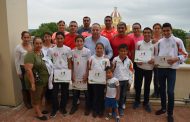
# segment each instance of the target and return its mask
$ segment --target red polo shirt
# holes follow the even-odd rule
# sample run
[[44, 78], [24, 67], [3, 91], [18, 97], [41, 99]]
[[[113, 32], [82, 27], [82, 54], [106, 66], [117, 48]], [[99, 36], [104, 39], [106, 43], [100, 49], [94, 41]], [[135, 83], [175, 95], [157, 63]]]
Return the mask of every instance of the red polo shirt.
[[119, 45], [124, 44], [126, 44], [128, 47], [128, 57], [133, 61], [134, 56], [135, 46], [133, 39], [132, 40], [129, 36], [128, 38], [128, 35], [117, 35], [113, 37], [110, 42], [111, 45], [113, 50], [113, 55], [114, 57], [118, 56], [118, 49]]
[[65, 45], [71, 48], [71, 49], [75, 48], [75, 39], [77, 35], [78, 34], [69, 34], [71, 33], [67, 34], [65, 37], [64, 44]]
[[114, 28], [110, 29], [112, 30], [108, 30], [105, 28], [101, 31], [101, 35], [107, 38], [108, 38], [109, 42], [117, 33], [117, 30]]

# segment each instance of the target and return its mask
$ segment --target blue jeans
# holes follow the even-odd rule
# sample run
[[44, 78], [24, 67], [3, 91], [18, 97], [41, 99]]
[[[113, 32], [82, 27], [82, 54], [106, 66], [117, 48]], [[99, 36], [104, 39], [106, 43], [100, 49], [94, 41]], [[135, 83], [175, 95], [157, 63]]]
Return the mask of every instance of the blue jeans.
[[168, 115], [173, 115], [174, 103], [174, 92], [176, 77], [176, 69], [166, 68], [158, 68], [158, 72], [159, 80], [160, 88], [161, 104], [163, 110], [166, 110], [166, 84], [167, 82], [167, 87], [168, 103], [168, 107], [167, 109]]

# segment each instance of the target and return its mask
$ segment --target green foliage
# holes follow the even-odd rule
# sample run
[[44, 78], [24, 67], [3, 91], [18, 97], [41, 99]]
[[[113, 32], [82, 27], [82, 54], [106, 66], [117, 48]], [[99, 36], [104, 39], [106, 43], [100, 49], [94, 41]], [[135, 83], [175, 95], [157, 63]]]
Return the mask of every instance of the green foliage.
[[52, 33], [57, 31], [57, 24], [55, 22], [51, 22], [49, 23], [42, 23], [39, 27], [39, 28], [33, 31], [32, 31], [31, 35], [34, 36], [36, 36], [43, 37], [43, 36], [45, 32], [49, 32]]
[[186, 48], [186, 39], [187, 35], [185, 31], [181, 29], [173, 29], [173, 32], [174, 36], [175, 36], [181, 39], [183, 42]]

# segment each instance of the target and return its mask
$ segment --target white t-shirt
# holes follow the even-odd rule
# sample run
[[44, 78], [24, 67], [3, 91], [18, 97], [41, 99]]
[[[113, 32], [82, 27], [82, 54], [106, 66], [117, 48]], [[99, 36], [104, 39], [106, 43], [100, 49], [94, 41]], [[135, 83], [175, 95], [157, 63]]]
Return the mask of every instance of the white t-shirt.
[[21, 74], [21, 72], [20, 65], [24, 65], [24, 57], [27, 53], [27, 50], [24, 49], [22, 45], [23, 44], [20, 44], [16, 46], [15, 51], [15, 65], [17, 73], [17, 74]]
[[75, 76], [75, 81], [83, 81], [83, 76], [85, 75], [87, 67], [87, 62], [89, 59], [91, 55], [91, 54], [90, 50], [84, 47], [82, 48], [84, 49], [80, 50], [76, 49], [76, 48], [72, 50], [72, 58], [73, 62], [74, 72], [73, 72]]
[[117, 91], [116, 87], [120, 86], [119, 85], [119, 82], [117, 78], [113, 77], [113, 78], [107, 80], [107, 86], [106, 97], [109, 98], [115, 98], [117, 93]]
[[49, 47], [42, 46], [44, 47], [42, 47], [42, 51], [44, 55], [45, 56], [49, 56], [47, 54], [49, 50], [49, 49], [53, 48], [53, 46]]
[[89, 66], [91, 70], [95, 70], [104, 71], [107, 66], [110, 66], [110, 62], [109, 59], [104, 57], [105, 56], [99, 57], [96, 56], [96, 55], [92, 55], [94, 56], [91, 56], [89, 60], [89, 65], [91, 66]]
[[119, 56], [115, 57], [113, 60], [113, 64], [115, 65], [114, 76], [115, 77], [120, 81], [129, 80], [130, 83], [132, 83], [133, 75], [133, 64], [131, 60], [127, 57], [126, 58], [123, 62], [119, 57]]
[[47, 54], [48, 54], [48, 57], [52, 60], [53, 64], [53, 68], [56, 69], [68, 69], [68, 59], [72, 57], [71, 49], [68, 47], [64, 45], [62, 46], [64, 47], [58, 47], [56, 46], [50, 49]]

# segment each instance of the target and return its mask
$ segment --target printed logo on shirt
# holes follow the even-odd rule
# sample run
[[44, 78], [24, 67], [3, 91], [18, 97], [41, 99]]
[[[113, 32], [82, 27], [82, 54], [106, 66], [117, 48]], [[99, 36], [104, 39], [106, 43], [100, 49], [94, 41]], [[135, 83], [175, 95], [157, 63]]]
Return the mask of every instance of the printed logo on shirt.
[[116, 87], [115, 83], [109, 83], [106, 85], [110, 88], [116, 88]]

